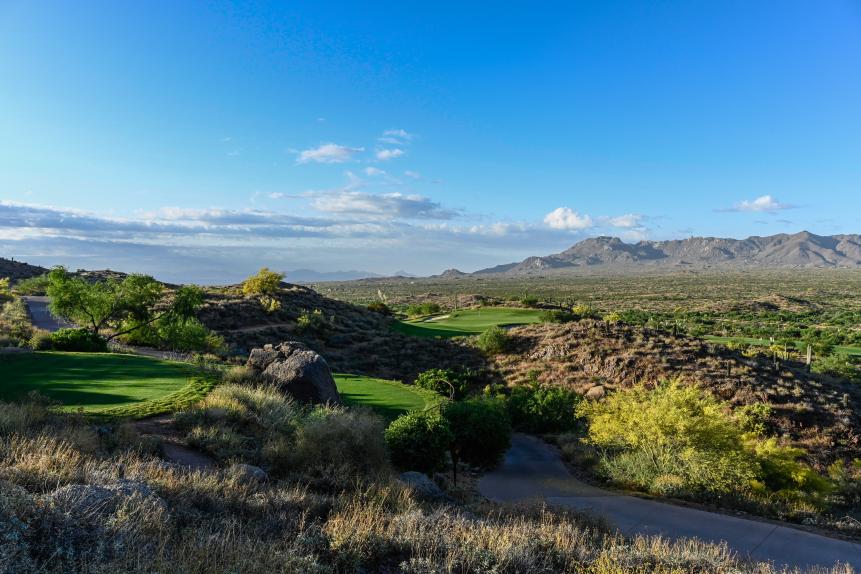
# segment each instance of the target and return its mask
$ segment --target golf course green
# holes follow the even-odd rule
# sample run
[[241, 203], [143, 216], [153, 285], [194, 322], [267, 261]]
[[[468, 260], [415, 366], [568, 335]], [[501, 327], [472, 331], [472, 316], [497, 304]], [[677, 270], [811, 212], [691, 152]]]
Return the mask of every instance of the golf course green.
[[63, 410], [82, 410], [89, 413], [100, 413], [110, 411], [114, 414], [129, 416], [152, 414], [183, 405], [202, 396], [209, 389], [192, 372], [187, 365], [142, 356], [108, 353], [37, 352], [25, 354], [0, 356], [0, 400], [20, 399], [33, 390], [61, 404]]
[[441, 400], [439, 396], [431, 391], [411, 386], [395, 381], [374, 378], [357, 375], [343, 374], [334, 374], [335, 382], [342, 400], [347, 406], [367, 406], [379, 413], [384, 419], [391, 420], [408, 411], [428, 408]]
[[485, 307], [487, 308], [467, 309], [444, 314], [397, 322], [394, 326], [396, 330], [409, 335], [427, 337], [446, 337], [467, 336], [479, 334], [493, 326], [499, 326], [518, 325], [539, 322], [542, 311], [537, 309], [505, 307]]

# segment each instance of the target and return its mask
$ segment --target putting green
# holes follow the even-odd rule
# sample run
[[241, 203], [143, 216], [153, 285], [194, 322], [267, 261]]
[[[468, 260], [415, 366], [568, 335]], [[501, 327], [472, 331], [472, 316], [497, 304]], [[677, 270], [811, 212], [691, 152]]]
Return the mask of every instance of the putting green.
[[493, 326], [501, 326], [518, 325], [539, 322], [542, 311], [537, 309], [530, 309], [506, 307], [487, 307], [483, 308], [462, 310], [444, 314], [397, 322], [394, 328], [399, 331], [409, 335], [429, 337], [450, 337], [475, 335], [483, 332]]
[[392, 420], [409, 411], [428, 408], [440, 402], [441, 398], [436, 393], [398, 382], [356, 375], [342, 374], [334, 374], [335, 382], [342, 400], [348, 406], [366, 406], [372, 408], [388, 420]]
[[[65, 411], [82, 409], [86, 412], [102, 412], [119, 408], [129, 416], [134, 416], [137, 408], [176, 395], [189, 398], [189, 385], [193, 385], [192, 372], [188, 365], [140, 356], [106, 353], [37, 352], [17, 355], [0, 355], [0, 400], [20, 399], [33, 390], [60, 403]], [[168, 408], [169, 402], [162, 406]]]

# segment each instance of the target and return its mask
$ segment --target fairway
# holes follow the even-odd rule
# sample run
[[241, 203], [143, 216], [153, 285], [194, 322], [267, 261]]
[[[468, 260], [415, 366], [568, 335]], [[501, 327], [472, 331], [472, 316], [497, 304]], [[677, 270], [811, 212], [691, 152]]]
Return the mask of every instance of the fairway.
[[445, 337], [466, 336], [479, 334], [493, 326], [505, 326], [526, 324], [539, 322], [542, 310], [506, 307], [489, 307], [456, 311], [446, 314], [399, 322], [395, 323], [395, 329], [403, 333], [415, 336], [434, 337]]
[[134, 417], [136, 411], [152, 403], [161, 404], [166, 397], [177, 395], [187, 397], [192, 373], [187, 365], [140, 356], [106, 353], [79, 353], [40, 352], [20, 355], [7, 355], [0, 357], [0, 400], [20, 399], [33, 390], [62, 404], [64, 410], [82, 409], [87, 412], [101, 412], [114, 409]]
[[388, 420], [392, 420], [405, 412], [429, 407], [441, 400], [435, 393], [395, 381], [379, 379], [357, 375], [341, 374], [335, 374], [334, 376], [339, 393], [343, 402], [350, 406], [369, 406]]

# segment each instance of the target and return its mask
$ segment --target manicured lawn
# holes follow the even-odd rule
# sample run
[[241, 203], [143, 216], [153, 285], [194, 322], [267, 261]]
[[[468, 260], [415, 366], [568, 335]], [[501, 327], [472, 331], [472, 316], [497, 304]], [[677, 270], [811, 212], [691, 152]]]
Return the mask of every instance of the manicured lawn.
[[20, 355], [0, 355], [0, 400], [19, 399], [34, 390], [60, 403], [63, 410], [82, 410], [88, 413], [115, 416], [141, 417], [182, 408], [201, 398], [212, 388], [214, 382], [195, 373], [189, 365], [139, 356], [107, 353], [83, 353], [40, 352]]
[[[730, 342], [739, 343], [756, 346], [768, 346], [772, 343], [768, 339], [764, 339], [744, 337], [731, 337], [709, 336], [703, 336], [705, 340], [712, 342], [725, 344]], [[834, 349], [836, 352], [852, 356], [861, 356], [861, 347], [847, 346], [835, 346]], [[806, 344], [797, 340], [796, 345], [797, 349], [801, 351], [806, 351]]]
[[506, 307], [488, 307], [484, 308], [455, 311], [450, 313], [412, 320], [397, 322], [394, 327], [399, 331], [409, 335], [429, 337], [450, 337], [475, 335], [481, 333], [492, 326], [518, 325], [539, 322], [542, 311], [535, 309], [512, 308]]
[[440, 402], [441, 398], [433, 392], [400, 383], [400, 382], [346, 374], [335, 374], [334, 376], [338, 390], [344, 403], [351, 406], [368, 406], [378, 412], [387, 420], [391, 420], [408, 411], [427, 408]]

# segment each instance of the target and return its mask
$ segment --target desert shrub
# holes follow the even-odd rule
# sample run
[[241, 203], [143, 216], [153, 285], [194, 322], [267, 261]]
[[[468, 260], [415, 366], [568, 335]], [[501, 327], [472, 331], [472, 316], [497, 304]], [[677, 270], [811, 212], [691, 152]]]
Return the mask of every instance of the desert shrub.
[[3, 303], [0, 307], [0, 335], [16, 340], [17, 342], [29, 340], [33, 333], [33, 329], [27, 312], [25, 303], [21, 298], [15, 297]]
[[583, 398], [572, 390], [556, 385], [543, 385], [534, 380], [527, 385], [518, 385], [512, 388], [506, 402], [512, 424], [516, 429], [532, 433], [551, 433], [571, 431], [577, 426], [577, 419], [576, 408]]
[[107, 352], [107, 342], [102, 336], [87, 329], [75, 328], [59, 329], [50, 335], [52, 348], [61, 351], [94, 352]]
[[471, 384], [477, 379], [478, 375], [473, 369], [464, 368], [462, 369], [430, 369], [419, 374], [414, 382], [416, 386], [433, 391], [443, 396], [456, 400], [460, 399], [468, 394]]
[[750, 432], [756, 435], [762, 435], [766, 432], [769, 420], [772, 414], [772, 409], [768, 404], [760, 403], [752, 403], [754, 404], [744, 405], [736, 409], [735, 413], [738, 421], [742, 429], [747, 432]]
[[235, 366], [222, 373], [222, 382], [231, 385], [248, 385], [259, 384], [260, 382], [249, 367], [245, 366]]
[[547, 323], [565, 323], [573, 321], [579, 318], [567, 310], [554, 309], [552, 310], [545, 310], [540, 315], [540, 321]]
[[834, 463], [829, 467], [828, 472], [830, 478], [832, 479], [839, 504], [845, 507], [858, 507], [861, 503], [861, 458], [857, 458], [849, 463], [841, 460]]
[[811, 369], [813, 372], [820, 373], [847, 379], [853, 381], [861, 381], [861, 370], [846, 354], [834, 353], [817, 359], [812, 362]]
[[152, 323], [139, 325], [133, 320], [126, 321], [121, 328], [130, 331], [120, 338], [125, 343], [131, 345], [146, 346], [182, 352], [205, 352], [217, 354], [223, 354], [226, 346], [222, 337], [210, 330], [195, 317], [180, 317], [168, 315]]
[[392, 311], [387, 304], [377, 301], [378, 302], [373, 302], [367, 305], [367, 310], [374, 312], [387, 316], [392, 315]]
[[52, 335], [50, 332], [42, 330], [35, 330], [28, 342], [28, 346], [34, 350], [40, 351], [43, 350], [50, 350], [52, 347]]
[[483, 398], [450, 403], [443, 409], [443, 417], [447, 422], [453, 436], [451, 447], [452, 459], [455, 465], [461, 460], [475, 466], [486, 468], [494, 467], [500, 460], [510, 445], [511, 433], [511, 424], [503, 402], [496, 399]]
[[623, 317], [621, 313], [613, 311], [606, 314], [602, 316], [602, 320], [608, 323], [618, 323], [623, 321]]
[[281, 283], [284, 278], [284, 274], [272, 271], [266, 267], [262, 267], [256, 274], [249, 277], [242, 282], [242, 290], [245, 295], [260, 295], [272, 297], [278, 293], [281, 287]]
[[317, 334], [321, 334], [327, 331], [330, 327], [330, 323], [320, 309], [316, 309], [312, 312], [304, 311], [297, 319], [297, 327], [303, 332]]
[[571, 313], [576, 317], [580, 319], [587, 318], [598, 318], [600, 315], [590, 306], [583, 304], [579, 304], [571, 307]]
[[539, 303], [539, 299], [535, 296], [525, 295], [518, 300], [523, 305], [527, 307], [534, 307]]
[[[297, 469], [305, 476], [317, 482], [324, 481], [341, 488], [349, 486], [354, 481], [381, 475], [388, 470], [388, 454], [384, 437], [385, 425], [379, 416], [367, 410], [347, 410], [340, 408], [321, 408], [300, 424], [296, 434], [295, 445], [288, 459], [290, 467]], [[264, 460], [272, 467], [277, 467], [279, 461], [272, 459], [272, 452], [264, 453]]]
[[47, 274], [36, 276], [20, 280], [15, 284], [14, 288], [16, 292], [22, 295], [46, 295], [49, 279]]
[[406, 314], [411, 317], [429, 315], [437, 314], [441, 312], [441, 307], [439, 304], [431, 302], [423, 302], [425, 303], [411, 305], [406, 308]]
[[277, 389], [267, 386], [247, 386], [236, 384], [222, 384], [216, 388], [199, 403], [190, 409], [176, 413], [175, 418], [178, 427], [185, 432], [191, 444], [208, 452], [220, 460], [239, 460], [254, 464], [262, 464], [262, 452], [271, 443], [285, 440], [292, 444], [292, 439], [304, 416], [303, 409]]
[[0, 277], [0, 302], [7, 300], [12, 298], [12, 294], [10, 286], [11, 282], [10, 278], [6, 277]]
[[453, 436], [446, 420], [439, 413], [426, 411], [414, 411], [400, 416], [389, 425], [385, 432], [385, 438], [393, 464], [403, 470], [414, 470], [430, 473], [445, 468], [446, 458]]
[[589, 423], [587, 442], [598, 447], [601, 454], [601, 470], [612, 481], [659, 494], [671, 488], [674, 494], [700, 498], [768, 500], [774, 498], [786, 501], [797, 500], [814, 507], [822, 505], [822, 496], [830, 490], [829, 482], [799, 460], [804, 451], [780, 444], [776, 439], [757, 436], [763, 429], [762, 417], [769, 411], [756, 406], [740, 414], [733, 413], [727, 405], [701, 389], [671, 381], [649, 389], [642, 385], [614, 393], [601, 402], [582, 402], [577, 410]]
[[719, 496], [747, 486], [759, 473], [754, 459], [745, 452], [743, 430], [728, 412], [725, 405], [710, 395], [693, 386], [685, 386], [672, 380], [651, 390], [642, 385], [614, 393], [600, 402], [582, 401], [577, 410], [589, 423], [587, 440], [602, 451], [602, 471], [615, 482], [649, 490], [658, 476], [673, 475], [682, 478], [689, 493]]
[[492, 326], [478, 336], [476, 342], [476, 346], [485, 353], [492, 355], [498, 354], [504, 352], [508, 346], [509, 341], [509, 337], [505, 330], [498, 326]]

